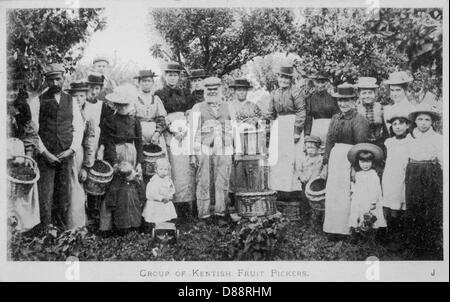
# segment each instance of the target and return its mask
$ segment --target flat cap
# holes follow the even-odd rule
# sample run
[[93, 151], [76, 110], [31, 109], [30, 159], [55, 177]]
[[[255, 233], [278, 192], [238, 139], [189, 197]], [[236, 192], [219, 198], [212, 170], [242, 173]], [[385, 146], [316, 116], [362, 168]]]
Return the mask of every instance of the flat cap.
[[63, 65], [58, 63], [51, 63], [44, 68], [44, 75], [45, 77], [49, 77], [60, 74], [64, 74], [66, 71]]
[[98, 56], [93, 59], [93, 64], [97, 63], [98, 62], [105, 62], [109, 64], [110, 63], [108, 59], [109, 58], [107, 58], [104, 56]]
[[218, 88], [221, 84], [221, 82], [220, 78], [216, 77], [209, 77], [204, 80], [204, 85], [206, 89], [214, 89]]

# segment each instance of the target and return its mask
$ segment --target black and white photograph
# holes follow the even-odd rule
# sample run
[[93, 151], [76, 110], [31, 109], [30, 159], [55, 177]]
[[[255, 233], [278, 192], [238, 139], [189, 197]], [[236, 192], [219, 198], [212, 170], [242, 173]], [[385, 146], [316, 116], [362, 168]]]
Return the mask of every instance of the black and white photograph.
[[[7, 99], [1, 111], [3, 131], [2, 166], [1, 257], [0, 279], [39, 278], [14, 271], [15, 265], [27, 263], [36, 274], [48, 265], [47, 280], [71, 280], [67, 269], [75, 269], [75, 280], [141, 279], [150, 281], [177, 280], [290, 281], [344, 279], [371, 280], [368, 269], [376, 265], [372, 280], [448, 281], [448, 35], [449, 2], [436, 0], [420, 3], [413, 1], [266, 1], [247, 3], [236, 1], [124, 1], [42, 0], [38, 1], [1, 1], [1, 94]], [[112, 268], [126, 272], [120, 277], [107, 273]]]

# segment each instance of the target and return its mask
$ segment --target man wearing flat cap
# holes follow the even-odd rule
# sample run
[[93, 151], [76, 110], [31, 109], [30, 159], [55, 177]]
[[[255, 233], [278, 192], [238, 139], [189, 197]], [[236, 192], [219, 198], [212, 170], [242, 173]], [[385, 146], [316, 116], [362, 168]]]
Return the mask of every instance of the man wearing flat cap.
[[83, 121], [78, 105], [73, 100], [71, 96], [62, 91], [65, 69], [61, 64], [50, 64], [45, 70], [45, 81], [48, 88], [40, 97], [39, 120], [39, 134], [40, 140], [39, 144], [40, 154], [37, 160], [40, 172], [40, 178], [38, 182], [39, 193], [41, 222], [44, 227], [54, 223], [64, 228], [67, 222], [67, 213], [69, 205], [69, 193], [70, 170], [72, 163], [74, 152], [78, 149], [81, 144], [83, 136]]
[[106, 95], [112, 92], [117, 87], [117, 83], [113, 80], [109, 78], [106, 76], [107, 72], [107, 70], [110, 64], [109, 59], [104, 56], [98, 56], [93, 59], [93, 63], [92, 68], [93, 72], [104, 76], [103, 87], [102, 91], [100, 92], [99, 99], [104, 100]]
[[193, 165], [197, 167], [197, 187], [196, 191], [198, 214], [199, 218], [204, 219], [210, 217], [211, 211], [211, 203], [213, 198], [215, 199], [214, 214], [221, 217], [225, 216], [226, 206], [226, 201], [228, 197], [230, 170], [231, 172], [231, 161], [233, 150], [231, 127], [231, 116], [228, 104], [222, 100], [222, 93], [221, 80], [216, 77], [210, 77], [204, 80], [205, 94], [205, 101], [194, 106], [192, 110], [192, 116], [195, 136], [194, 141], [194, 150], [195, 154], [191, 158]]

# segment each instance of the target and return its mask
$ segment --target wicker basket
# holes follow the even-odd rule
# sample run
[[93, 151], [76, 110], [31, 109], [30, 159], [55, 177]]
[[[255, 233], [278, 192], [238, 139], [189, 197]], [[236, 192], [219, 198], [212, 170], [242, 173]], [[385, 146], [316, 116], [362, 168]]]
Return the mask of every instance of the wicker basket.
[[111, 181], [113, 177], [113, 169], [108, 162], [101, 160], [105, 164], [109, 167], [109, 172], [103, 173], [96, 171], [91, 168], [88, 172], [87, 180], [84, 185], [85, 190], [88, 194], [96, 196], [101, 196], [105, 194], [108, 185]]
[[21, 155], [19, 156], [14, 156], [17, 158], [22, 158], [26, 161], [30, 162], [35, 174], [34, 179], [27, 181], [19, 180], [15, 178], [8, 174], [7, 177], [9, 186], [8, 191], [9, 197], [19, 197], [28, 195], [28, 194], [35, 183], [39, 180], [40, 176], [39, 170], [37, 164], [32, 157], [26, 156]]
[[142, 164], [143, 174], [146, 176], [153, 176], [155, 173], [155, 164], [158, 159], [166, 157], [165, 156], [165, 155], [161, 147], [160, 149], [161, 151], [153, 153], [143, 151], [144, 159], [143, 166]]
[[262, 216], [271, 215], [275, 214], [277, 210], [276, 205], [276, 191], [265, 191], [263, 192], [239, 192], [235, 194], [238, 212], [239, 215], [243, 217]]
[[325, 209], [325, 200], [326, 184], [326, 180], [323, 179], [319, 177], [318, 177], [311, 179], [307, 184], [305, 188], [305, 194], [311, 207], [313, 210], [323, 212]]

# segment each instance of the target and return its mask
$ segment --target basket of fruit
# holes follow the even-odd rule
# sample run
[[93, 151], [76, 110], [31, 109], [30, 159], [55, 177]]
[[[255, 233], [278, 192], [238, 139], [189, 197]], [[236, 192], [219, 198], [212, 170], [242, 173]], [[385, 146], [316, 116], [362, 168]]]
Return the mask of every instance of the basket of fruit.
[[36, 163], [30, 156], [16, 156], [8, 160], [7, 164], [7, 168], [8, 172], [7, 177], [9, 185], [9, 196], [12, 197], [26, 196], [30, 191], [34, 184], [38, 181], [40, 176], [38, 167]]
[[84, 185], [86, 192], [91, 195], [98, 196], [104, 195], [106, 191], [108, 185], [111, 181], [113, 177], [113, 169], [109, 163], [105, 161], [101, 160], [96, 160], [93, 166], [89, 169], [86, 181]]

